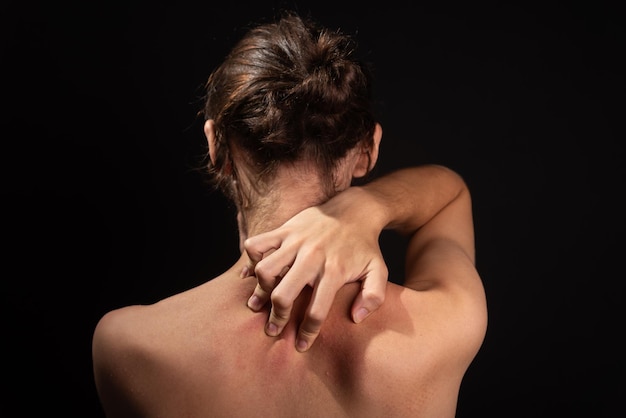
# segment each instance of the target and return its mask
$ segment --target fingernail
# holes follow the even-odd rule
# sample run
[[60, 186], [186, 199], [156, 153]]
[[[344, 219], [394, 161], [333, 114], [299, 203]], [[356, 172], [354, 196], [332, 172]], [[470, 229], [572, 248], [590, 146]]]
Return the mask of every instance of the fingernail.
[[255, 295], [252, 295], [248, 300], [247, 304], [249, 308], [255, 311], [257, 311], [263, 306], [259, 297]]
[[360, 308], [355, 314], [355, 315], [354, 319], [355, 323], [359, 323], [369, 315], [369, 311], [365, 308]]
[[270, 322], [270, 323], [267, 324], [267, 334], [271, 336], [276, 336], [278, 333], [278, 328], [276, 324]]
[[297, 341], [296, 346], [297, 350], [301, 352], [302, 352], [306, 351], [308, 344], [304, 339], [299, 338]]

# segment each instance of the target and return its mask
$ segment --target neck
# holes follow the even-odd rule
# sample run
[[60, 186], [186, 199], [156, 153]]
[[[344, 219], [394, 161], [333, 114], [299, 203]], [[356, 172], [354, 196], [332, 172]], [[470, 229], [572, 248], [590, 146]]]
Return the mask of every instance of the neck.
[[242, 211], [239, 221], [240, 235], [253, 236], [277, 228], [299, 212], [309, 207], [317, 205], [328, 199], [318, 174], [315, 170], [292, 168], [281, 168], [271, 183], [267, 185], [267, 193], [255, 196], [254, 203], [251, 207]]
[[254, 194], [253, 204], [239, 212], [237, 218], [239, 234], [241, 256], [239, 260], [233, 267], [238, 270], [238, 275], [243, 267], [249, 264], [249, 259], [243, 247], [243, 243], [247, 237], [254, 236], [278, 228], [295, 215], [305, 209], [319, 204], [328, 199], [323, 190], [319, 176], [314, 170], [281, 169], [270, 184], [266, 185], [267, 192], [262, 195]]

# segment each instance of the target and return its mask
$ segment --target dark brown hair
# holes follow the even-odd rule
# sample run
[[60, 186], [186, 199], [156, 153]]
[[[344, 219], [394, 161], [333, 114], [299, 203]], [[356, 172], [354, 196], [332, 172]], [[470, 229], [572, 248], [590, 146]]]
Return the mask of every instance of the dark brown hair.
[[333, 182], [332, 173], [338, 161], [356, 146], [371, 147], [375, 123], [371, 102], [371, 73], [367, 65], [355, 59], [356, 43], [349, 35], [323, 28], [311, 20], [302, 18], [292, 12], [285, 12], [281, 18], [273, 23], [262, 24], [250, 30], [234, 47], [222, 63], [207, 79], [203, 119], [214, 119], [216, 136], [216, 160], [210, 168], [218, 185], [229, 197], [236, 198], [232, 185], [236, 170], [224, 170], [232, 164], [233, 146], [245, 156], [246, 169], [261, 182], [271, 177], [278, 165], [303, 160], [312, 161], [326, 177], [325, 182]]

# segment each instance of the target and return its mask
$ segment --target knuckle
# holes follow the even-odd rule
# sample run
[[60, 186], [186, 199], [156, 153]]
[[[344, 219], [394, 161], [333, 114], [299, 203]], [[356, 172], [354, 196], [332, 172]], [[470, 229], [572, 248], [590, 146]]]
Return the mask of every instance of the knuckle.
[[290, 266], [285, 266], [280, 272], [278, 275], [278, 277], [282, 279], [288, 272], [290, 270]]
[[289, 313], [288, 311], [284, 311], [273, 309], [272, 310], [270, 316], [270, 322], [272, 322], [280, 326], [284, 325], [289, 319]]
[[325, 249], [320, 244], [316, 243], [310, 243], [305, 247], [300, 250], [301, 254], [305, 259], [316, 260], [324, 260]]
[[288, 298], [278, 289], [271, 293], [271, 301], [274, 308], [282, 313], [282, 312], [290, 310], [292, 301]]
[[377, 306], [379, 306], [383, 304], [385, 299], [385, 292], [377, 292], [370, 289], [363, 289], [363, 298], [367, 300]]
[[243, 243], [243, 246], [247, 253], [250, 258], [255, 262], [257, 262], [262, 258], [256, 249], [257, 241], [254, 237], [250, 237], [246, 239], [245, 239]]
[[348, 271], [348, 267], [345, 264], [347, 263], [336, 262], [333, 260], [326, 259], [320, 270], [320, 275], [326, 277], [330, 280], [336, 285], [337, 279], [341, 280], [342, 284], [346, 281], [347, 277], [346, 272]]
[[303, 329], [313, 334], [317, 334], [319, 331], [326, 317], [324, 313], [320, 310], [316, 309], [311, 309], [307, 316], [306, 325]]
[[265, 301], [269, 300], [270, 296], [270, 293], [266, 291], [265, 291], [260, 285], [256, 287], [253, 293], [256, 296], [260, 299], [264, 301]]
[[276, 280], [266, 266], [266, 263], [261, 262], [257, 263], [254, 269], [254, 272], [260, 286], [266, 290], [271, 290], [275, 285]]
[[319, 334], [319, 330], [313, 330], [307, 329], [303, 326], [299, 331], [299, 336], [309, 342], [309, 345]]

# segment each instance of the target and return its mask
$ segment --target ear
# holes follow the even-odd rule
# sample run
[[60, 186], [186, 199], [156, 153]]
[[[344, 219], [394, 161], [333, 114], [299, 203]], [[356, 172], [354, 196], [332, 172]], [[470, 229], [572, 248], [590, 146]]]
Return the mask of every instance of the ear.
[[373, 143], [371, 148], [363, 149], [359, 155], [353, 173], [353, 177], [357, 178], [365, 176], [370, 171], [373, 169], [377, 161], [379, 153], [379, 148], [382, 137], [382, 128], [380, 124], [376, 122], [373, 138]]
[[216, 140], [215, 133], [214, 120], [210, 119], [205, 121], [204, 128], [204, 132], [207, 139], [209, 151], [209, 155], [212, 163], [215, 164], [216, 156]]

